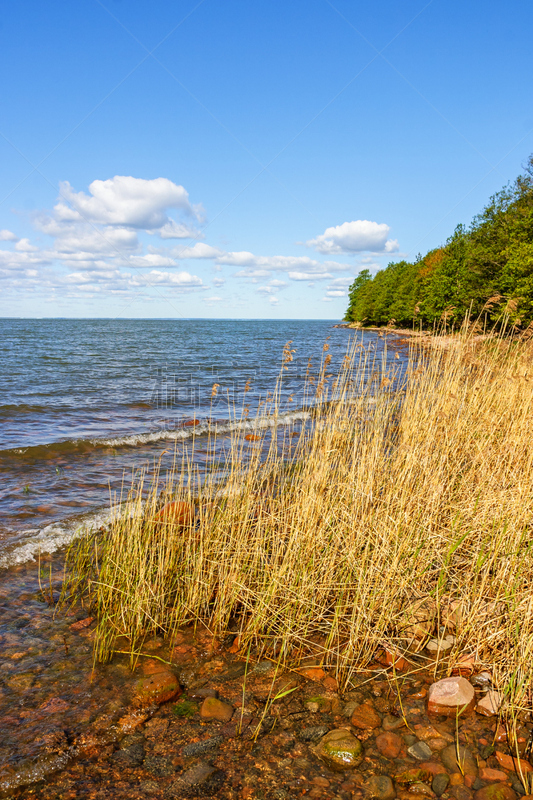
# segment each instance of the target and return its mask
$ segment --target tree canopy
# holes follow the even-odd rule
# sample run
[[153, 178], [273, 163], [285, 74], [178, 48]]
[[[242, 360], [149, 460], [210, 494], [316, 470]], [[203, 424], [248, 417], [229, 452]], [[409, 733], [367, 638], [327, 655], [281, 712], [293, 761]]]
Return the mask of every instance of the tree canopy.
[[346, 321], [359, 323], [364, 326], [379, 326], [391, 323], [399, 327], [428, 326], [445, 321], [459, 323], [469, 314], [476, 318], [482, 314], [492, 323], [502, 316], [502, 306], [513, 325], [524, 328], [533, 321], [533, 154], [528, 161], [524, 173], [492, 197], [482, 212], [475, 217], [469, 228], [459, 224], [446, 243], [411, 262], [403, 261], [392, 263], [372, 277], [367, 269], [359, 273], [349, 289], [349, 304], [345, 317]]

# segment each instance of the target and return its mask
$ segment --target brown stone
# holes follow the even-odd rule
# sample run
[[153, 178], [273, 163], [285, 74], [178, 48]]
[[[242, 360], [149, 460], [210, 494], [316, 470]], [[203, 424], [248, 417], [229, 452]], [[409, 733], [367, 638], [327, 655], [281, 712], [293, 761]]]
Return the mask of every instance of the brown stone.
[[200, 715], [203, 720], [210, 721], [217, 721], [225, 723], [230, 721], [233, 715], [234, 708], [230, 704], [213, 697], [208, 697], [203, 702], [200, 708]]
[[478, 789], [474, 794], [474, 800], [516, 800], [517, 796], [513, 789], [508, 785], [504, 783], [495, 783]]
[[499, 764], [505, 769], [517, 772], [520, 770], [524, 773], [529, 773], [533, 771], [533, 766], [527, 761], [523, 759], [518, 760], [517, 758], [513, 758], [512, 756], [499, 751], [496, 751], [494, 755], [497, 759]]
[[496, 769], [486, 767], [480, 769], [479, 775], [480, 779], [488, 781], [499, 781], [499, 782], [507, 780], [507, 773]]
[[69, 626], [72, 631], [76, 632], [82, 630], [87, 627], [91, 625], [94, 620], [94, 617], [88, 617], [78, 621], [74, 623]]
[[299, 674], [308, 679], [314, 681], [321, 681], [326, 678], [326, 674], [322, 668], [318, 667], [308, 667], [299, 670]]
[[467, 775], [472, 775], [476, 778], [478, 771], [476, 761], [471, 751], [462, 745], [457, 747], [455, 744], [450, 744], [440, 752], [440, 756], [444, 765], [449, 773], [458, 774], [462, 776]]
[[153, 703], [160, 704], [172, 699], [176, 697], [180, 691], [180, 686], [177, 678], [175, 674], [168, 669], [138, 680], [135, 689], [135, 699], [136, 703], [142, 706], [149, 705]]
[[362, 729], [371, 729], [381, 727], [381, 719], [378, 714], [372, 706], [366, 703], [356, 707], [352, 713], [350, 721], [353, 726]]
[[454, 716], [467, 713], [473, 709], [475, 704], [475, 692], [473, 687], [464, 677], [451, 677], [440, 680], [429, 687], [428, 712], [448, 716]]
[[336, 692], [338, 688], [338, 684], [336, 680], [336, 679], [331, 676], [326, 676], [322, 682], [324, 687], [328, 690], [334, 692]]
[[377, 749], [385, 758], [394, 759], [398, 757], [402, 748], [403, 740], [399, 735], [392, 732], [384, 732], [376, 737], [375, 744]]
[[441, 763], [430, 761], [421, 763], [420, 768], [425, 771], [429, 773], [433, 776], [440, 774], [447, 774], [445, 767]]

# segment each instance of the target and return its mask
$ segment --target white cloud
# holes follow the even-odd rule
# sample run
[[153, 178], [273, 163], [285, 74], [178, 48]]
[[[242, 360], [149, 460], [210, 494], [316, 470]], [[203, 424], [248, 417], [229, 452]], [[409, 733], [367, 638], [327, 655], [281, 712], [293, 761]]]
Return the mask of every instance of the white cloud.
[[55, 219], [66, 222], [72, 222], [84, 220], [105, 225], [115, 225], [153, 231], [164, 230], [163, 238], [183, 238], [184, 230], [167, 216], [166, 210], [170, 208], [177, 209], [188, 216], [201, 219], [201, 207], [190, 205], [188, 192], [180, 185], [174, 183], [165, 177], [148, 180], [126, 176], [116, 176], [110, 179], [93, 181], [89, 186], [89, 194], [82, 192], [75, 192], [67, 180], [60, 184], [60, 199], [54, 208]]
[[0, 241], [18, 241], [18, 237], [13, 233], [6, 229], [2, 229], [4, 230], [0, 230]]
[[322, 274], [318, 274], [307, 272], [294, 272], [292, 271], [288, 273], [288, 277], [292, 280], [297, 281], [301, 281], [320, 280], [330, 278], [332, 277], [330, 273], [326, 272]]
[[[293, 274], [303, 273], [314, 276], [325, 275], [331, 271], [343, 271], [350, 269], [349, 265], [331, 261], [321, 262], [305, 256], [257, 256], [247, 251], [225, 253], [216, 259], [218, 264], [254, 268], [256, 275], [237, 274], [243, 277], [262, 277], [267, 271], [289, 271]], [[293, 278], [297, 280], [302, 278]]]
[[326, 291], [326, 296], [329, 297], [344, 297], [347, 295], [346, 291], [342, 290], [330, 290]]
[[148, 230], [148, 233], [153, 234], [158, 233], [161, 239], [175, 239], [198, 238], [203, 238], [203, 235], [194, 228], [184, 223], [179, 223], [174, 220], [170, 220], [164, 223], [159, 229], [152, 229]]
[[38, 252], [39, 248], [30, 244], [29, 238], [23, 238], [18, 241], [15, 245], [15, 250], [19, 252]]
[[225, 284], [226, 280], [223, 278], [219, 278], [215, 277], [212, 281], [213, 285], [217, 288], [221, 288], [220, 287]]
[[181, 248], [177, 247], [170, 251], [173, 257], [181, 259], [193, 258], [200, 259], [207, 259], [221, 257], [224, 253], [219, 249], [202, 242], [197, 242], [194, 246]]
[[390, 229], [389, 225], [366, 220], [349, 221], [335, 227], [330, 227], [322, 234], [306, 242], [307, 246], [312, 246], [319, 252], [325, 254], [355, 253], [364, 251], [390, 253], [398, 250], [398, 241], [387, 239]]

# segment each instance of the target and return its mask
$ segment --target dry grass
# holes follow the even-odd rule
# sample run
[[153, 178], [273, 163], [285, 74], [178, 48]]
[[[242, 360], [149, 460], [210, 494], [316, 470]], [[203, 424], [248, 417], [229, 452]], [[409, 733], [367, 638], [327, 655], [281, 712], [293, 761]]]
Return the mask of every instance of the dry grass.
[[[127, 636], [133, 651], [156, 632], [169, 636], [183, 623], [199, 620], [220, 636], [237, 620], [243, 652], [250, 646], [293, 665], [300, 657], [319, 652], [324, 663], [334, 666], [341, 682], [372, 661], [379, 646], [398, 649], [416, 664], [426, 639], [444, 625], [457, 636], [454, 648], [440, 658], [440, 665], [451, 669], [465, 654], [478, 667], [489, 667], [514, 708], [529, 704], [533, 662], [533, 488], [532, 484], [533, 346], [530, 342], [493, 338], [477, 344], [465, 330], [457, 347], [449, 351], [414, 351], [401, 390], [391, 393], [391, 375], [358, 345], [353, 345], [335, 382], [326, 378], [326, 355], [320, 381], [308, 390], [320, 396], [320, 413], [293, 439], [289, 428], [279, 428], [262, 460], [259, 451], [246, 460], [240, 433], [234, 433], [224, 486], [209, 478], [199, 487], [192, 460], [182, 459], [171, 476], [156, 476], [144, 506], [140, 484], [129, 494], [134, 513], [117, 515], [107, 536], [78, 543], [70, 557], [70, 592], [91, 605], [98, 615], [97, 655], [104, 660], [112, 654], [118, 636]], [[196, 504], [197, 521], [185, 527], [155, 521], [162, 484], [179, 498]], [[275, 391], [269, 413], [276, 414]]]

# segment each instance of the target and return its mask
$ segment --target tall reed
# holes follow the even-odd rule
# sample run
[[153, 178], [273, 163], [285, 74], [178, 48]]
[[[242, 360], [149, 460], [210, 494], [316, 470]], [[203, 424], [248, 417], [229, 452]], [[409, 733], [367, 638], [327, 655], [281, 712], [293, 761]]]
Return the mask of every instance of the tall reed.
[[[127, 637], [133, 653], [155, 632], [170, 637], [183, 623], [200, 621], [219, 636], [238, 626], [243, 653], [251, 646], [289, 663], [316, 652], [343, 683], [372, 660], [381, 646], [424, 661], [424, 644], [445, 627], [456, 636], [452, 650], [441, 657], [441, 665], [451, 668], [462, 658], [491, 669], [513, 706], [529, 703], [533, 666], [533, 391], [532, 342], [490, 336], [480, 343], [465, 327], [451, 348], [422, 350], [413, 345], [406, 374], [396, 375], [357, 339], [351, 343], [339, 373], [331, 377], [326, 344], [319, 376], [307, 386], [316, 407], [310, 422], [297, 430], [281, 425], [249, 456], [240, 431], [233, 432], [222, 483], [213, 476], [200, 481], [191, 454], [176, 459], [171, 475], [154, 474], [147, 494], [140, 480], [130, 490], [127, 509], [117, 513], [105, 537], [78, 541], [70, 555], [68, 592], [92, 606], [98, 618], [96, 649], [99, 659], [110, 658], [120, 637]], [[180, 526], [156, 520], [161, 488], [196, 507], [195, 523]], [[264, 414], [276, 417], [280, 396], [279, 383]], [[293, 357], [287, 346], [283, 360]]]

